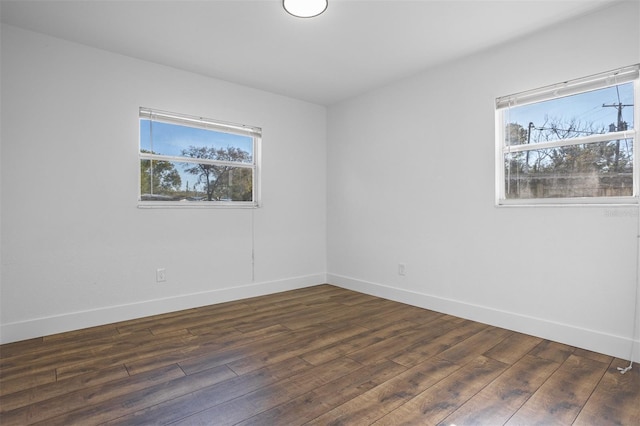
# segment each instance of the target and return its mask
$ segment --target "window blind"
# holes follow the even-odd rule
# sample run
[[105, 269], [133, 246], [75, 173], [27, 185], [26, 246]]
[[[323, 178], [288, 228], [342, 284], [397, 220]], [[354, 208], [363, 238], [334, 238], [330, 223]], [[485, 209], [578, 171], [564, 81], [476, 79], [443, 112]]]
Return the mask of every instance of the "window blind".
[[262, 129], [258, 127], [254, 127], [238, 124], [220, 122], [200, 117], [184, 115], [179, 115], [164, 111], [155, 110], [141, 107], [139, 113], [139, 117], [153, 121], [159, 121], [192, 127], [203, 128], [209, 130], [213, 130], [238, 134], [254, 137], [254, 136], [261, 137]]
[[568, 96], [587, 91], [599, 89], [629, 82], [639, 77], [640, 69], [640, 64], [633, 65], [579, 79], [571, 80], [556, 84], [514, 94], [497, 98], [496, 101], [496, 108], [501, 109], [533, 103]]

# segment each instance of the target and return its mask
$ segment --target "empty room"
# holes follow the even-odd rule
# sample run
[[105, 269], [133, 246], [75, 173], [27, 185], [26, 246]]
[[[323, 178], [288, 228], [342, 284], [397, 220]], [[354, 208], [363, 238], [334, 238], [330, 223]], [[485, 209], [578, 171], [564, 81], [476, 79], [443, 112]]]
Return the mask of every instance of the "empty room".
[[470, 425], [640, 425], [640, 141], [640, 0], [294, 0], [218, 1], [0, 0], [0, 425], [88, 425], [101, 424], [260, 425]]

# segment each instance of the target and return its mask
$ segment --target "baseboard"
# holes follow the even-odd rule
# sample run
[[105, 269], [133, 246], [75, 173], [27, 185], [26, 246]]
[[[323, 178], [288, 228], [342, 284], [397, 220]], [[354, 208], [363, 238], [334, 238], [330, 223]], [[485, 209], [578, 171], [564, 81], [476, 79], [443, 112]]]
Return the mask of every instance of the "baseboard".
[[[627, 337], [613, 335], [557, 322], [477, 305], [393, 287], [334, 274], [327, 274], [327, 282], [333, 285], [363, 293], [471, 320], [535, 336], [576, 347], [620, 358], [629, 361], [633, 340]], [[636, 340], [633, 354], [635, 362], [640, 362], [640, 342]]]
[[203, 306], [297, 289], [326, 283], [326, 274], [322, 273], [251, 284], [165, 298], [71, 313], [5, 324], [0, 325], [0, 344], [8, 343], [70, 331], [171, 312]]

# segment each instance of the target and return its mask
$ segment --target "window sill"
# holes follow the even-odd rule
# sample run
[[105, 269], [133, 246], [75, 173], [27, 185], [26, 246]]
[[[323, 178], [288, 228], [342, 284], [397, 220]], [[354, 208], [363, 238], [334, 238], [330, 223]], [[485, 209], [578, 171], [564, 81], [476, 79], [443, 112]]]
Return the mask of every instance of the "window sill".
[[259, 204], [251, 202], [188, 202], [145, 202], [139, 201], [137, 207], [140, 209], [222, 209], [244, 209], [259, 208]]
[[597, 198], [566, 198], [540, 199], [498, 200], [495, 205], [498, 207], [608, 207], [624, 207], [637, 206], [640, 202], [639, 197], [619, 197]]

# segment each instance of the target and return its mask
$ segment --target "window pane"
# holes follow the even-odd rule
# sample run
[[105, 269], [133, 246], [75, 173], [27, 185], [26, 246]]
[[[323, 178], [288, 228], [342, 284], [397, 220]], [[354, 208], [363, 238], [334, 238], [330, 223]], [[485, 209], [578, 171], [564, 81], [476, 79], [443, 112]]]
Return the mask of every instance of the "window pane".
[[633, 107], [634, 101], [633, 82], [527, 105], [512, 107], [507, 110], [504, 115], [505, 135], [504, 145], [534, 144], [542, 142], [553, 141], [633, 129]]
[[249, 136], [223, 132], [219, 131], [173, 124], [145, 119], [140, 119], [140, 146], [141, 152], [149, 152], [160, 155], [213, 159], [251, 164], [253, 160], [253, 138]]
[[253, 169], [249, 168], [202, 164], [190, 162], [176, 162], [141, 159], [140, 164], [141, 185], [140, 189], [141, 201], [253, 201]]
[[504, 159], [505, 175], [505, 198], [510, 199], [600, 197], [633, 196], [633, 139], [625, 139], [606, 142], [561, 147], [506, 154]]

